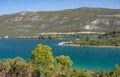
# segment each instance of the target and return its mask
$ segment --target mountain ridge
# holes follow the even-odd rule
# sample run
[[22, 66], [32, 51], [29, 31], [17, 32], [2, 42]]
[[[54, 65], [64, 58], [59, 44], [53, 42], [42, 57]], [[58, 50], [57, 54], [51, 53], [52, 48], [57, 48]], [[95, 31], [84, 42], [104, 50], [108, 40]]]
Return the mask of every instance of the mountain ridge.
[[39, 33], [46, 32], [79, 32], [86, 31], [101, 32], [115, 30], [120, 30], [120, 9], [96, 8], [87, 8], [86, 7], [82, 8], [70, 9], [59, 11], [45, 11], [33, 12], [29, 11], [29, 12], [26, 11], [13, 14], [5, 15], [0, 16], [0, 36], [4, 36], [7, 35], [12, 37], [25, 36], [35, 36], [39, 34]]

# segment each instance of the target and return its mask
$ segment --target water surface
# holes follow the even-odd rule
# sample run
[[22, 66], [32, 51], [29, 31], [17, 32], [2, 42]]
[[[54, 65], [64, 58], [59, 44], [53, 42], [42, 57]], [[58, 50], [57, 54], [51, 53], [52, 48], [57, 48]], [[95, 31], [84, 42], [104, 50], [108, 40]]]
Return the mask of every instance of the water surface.
[[120, 48], [110, 47], [112, 48], [108, 47], [87, 47], [71, 46], [58, 46], [58, 42], [59, 43], [67, 40], [46, 40], [30, 39], [1, 39], [0, 42], [0, 59], [9, 58], [14, 58], [18, 56], [23, 57], [25, 59], [31, 58], [30, 57], [31, 53], [34, 49], [36, 45], [40, 43], [46, 45], [50, 45], [48, 46], [52, 47], [52, 51], [54, 56], [65, 55], [66, 55], [70, 56], [73, 62], [74, 62], [73, 67], [74, 68], [78, 68], [78, 67], [82, 69], [95, 70], [109, 70], [113, 69], [114, 64], [119, 64], [120, 66]]

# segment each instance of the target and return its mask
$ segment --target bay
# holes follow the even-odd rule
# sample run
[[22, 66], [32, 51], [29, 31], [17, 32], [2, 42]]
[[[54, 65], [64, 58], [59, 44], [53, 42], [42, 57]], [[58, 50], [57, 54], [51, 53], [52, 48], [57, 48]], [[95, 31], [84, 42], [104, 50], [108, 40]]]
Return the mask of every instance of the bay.
[[114, 64], [119, 64], [120, 66], [120, 48], [110, 47], [88, 47], [72, 46], [59, 46], [58, 43], [63, 42], [68, 40], [46, 40], [30, 39], [1, 39], [0, 42], [0, 59], [10, 58], [14, 58], [18, 56], [19, 56], [27, 60], [27, 59], [31, 57], [31, 53], [34, 49], [37, 44], [49, 45], [52, 49], [53, 55], [56, 56], [63, 55], [70, 56], [73, 62], [74, 62], [72, 67], [75, 68], [85, 69], [90, 70], [112, 70], [114, 66]]

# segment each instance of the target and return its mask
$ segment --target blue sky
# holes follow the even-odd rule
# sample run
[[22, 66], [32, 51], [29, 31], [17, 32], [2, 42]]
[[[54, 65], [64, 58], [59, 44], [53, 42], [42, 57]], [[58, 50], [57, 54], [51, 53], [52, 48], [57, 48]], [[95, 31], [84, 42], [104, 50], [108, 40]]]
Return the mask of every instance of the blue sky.
[[0, 15], [4, 14], [8, 14], [24, 11], [52, 11], [56, 10], [69, 9], [75, 8], [86, 7], [98, 7], [107, 8], [120, 9], [120, 0], [0, 0]]

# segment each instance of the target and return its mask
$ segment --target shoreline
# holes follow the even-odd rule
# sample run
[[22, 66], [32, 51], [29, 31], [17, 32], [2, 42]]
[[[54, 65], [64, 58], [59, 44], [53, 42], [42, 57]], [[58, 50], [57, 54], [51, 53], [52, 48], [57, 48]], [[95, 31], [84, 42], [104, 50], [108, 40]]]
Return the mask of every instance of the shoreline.
[[68, 42], [61, 42], [57, 44], [60, 46], [74, 46], [87, 47], [93, 47], [106, 48], [106, 47], [109, 48], [120, 48], [120, 46], [87, 46], [83, 45], [71, 44], [64, 44], [66, 43], [70, 43]]

